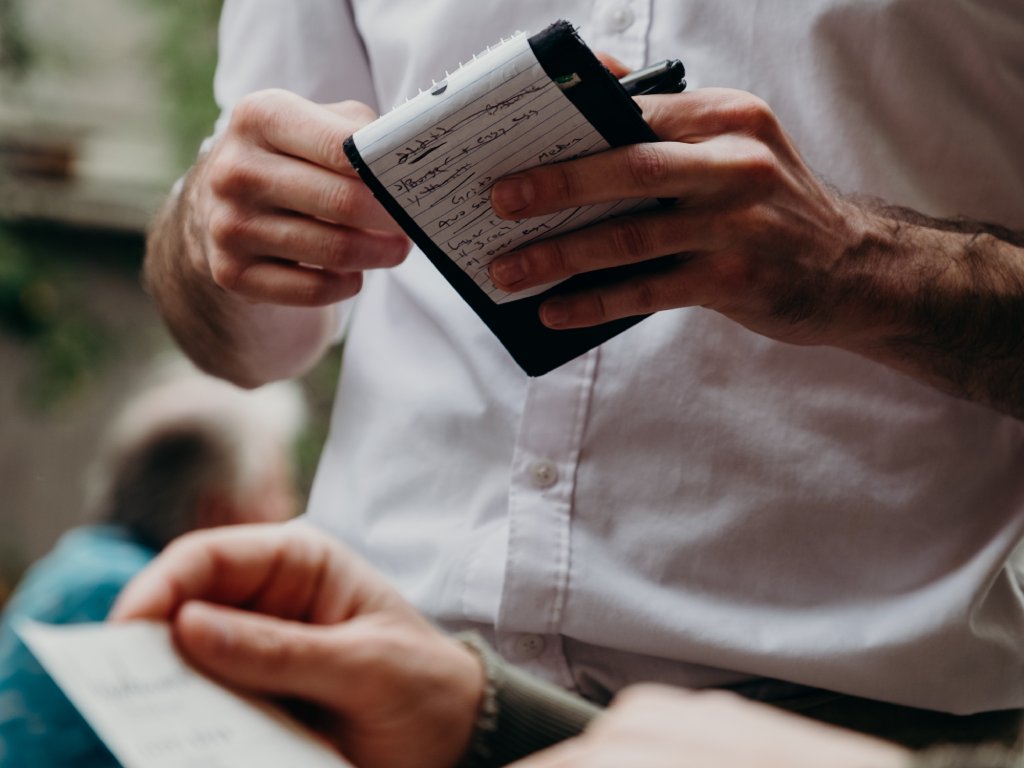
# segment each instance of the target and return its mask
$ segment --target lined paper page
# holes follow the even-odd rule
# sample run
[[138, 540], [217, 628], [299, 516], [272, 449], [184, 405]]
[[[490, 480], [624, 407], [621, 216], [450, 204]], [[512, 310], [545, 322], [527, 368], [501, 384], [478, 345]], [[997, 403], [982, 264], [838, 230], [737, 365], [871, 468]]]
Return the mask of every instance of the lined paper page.
[[547, 75], [537, 61], [525, 34], [521, 33], [482, 54], [433, 87], [357, 132], [353, 138], [360, 155], [383, 185], [430, 238], [498, 304], [543, 292], [554, 283], [511, 294], [501, 291], [490, 280], [487, 267], [495, 257], [536, 240], [573, 230], [595, 221], [647, 205], [647, 201], [630, 200], [583, 207], [519, 221], [507, 221], [496, 216], [489, 203], [489, 190], [495, 181], [511, 172], [608, 149], [608, 144]]
[[302, 727], [269, 705], [228, 691], [187, 666], [174, 649], [168, 625], [146, 622], [111, 624], [106, 623], [55, 626], [26, 622], [17, 629], [21, 637], [125, 768], [278, 768], [285, 765], [306, 768], [352, 768], [349, 764]]

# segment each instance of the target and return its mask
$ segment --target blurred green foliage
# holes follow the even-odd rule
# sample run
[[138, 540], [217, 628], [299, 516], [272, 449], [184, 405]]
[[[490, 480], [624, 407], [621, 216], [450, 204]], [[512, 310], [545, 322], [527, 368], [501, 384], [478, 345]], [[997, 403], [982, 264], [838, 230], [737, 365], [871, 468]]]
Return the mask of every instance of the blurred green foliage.
[[0, 332], [24, 345], [32, 360], [33, 374], [23, 385], [26, 403], [38, 410], [49, 410], [68, 400], [97, 377], [116, 346], [116, 338], [90, 310], [76, 259], [83, 250], [95, 253], [116, 254], [116, 266], [135, 272], [137, 254], [141, 249], [141, 238], [78, 233], [49, 225], [0, 225]]
[[[155, 66], [162, 76], [167, 95], [168, 113], [177, 142], [179, 169], [182, 173], [193, 163], [199, 144], [211, 131], [218, 112], [211, 93], [216, 60], [217, 27], [223, 0], [179, 0], [171, 4], [163, 0], [143, 0], [160, 20], [159, 43], [153, 54]], [[340, 348], [330, 352], [302, 381], [309, 403], [311, 419], [297, 446], [298, 483], [303, 492], [310, 487], [329, 425], [329, 417], [340, 366], [341, 352]]]
[[[91, 312], [83, 292], [81, 264], [114, 253], [114, 262], [107, 266], [125, 270], [127, 279], [137, 279], [138, 261], [143, 249], [141, 236], [127, 237], [68, 230], [44, 225], [15, 225], [0, 221], [0, 333], [22, 344], [32, 359], [33, 374], [24, 384], [25, 401], [38, 410], [49, 410], [73, 400], [76, 393], [102, 377], [104, 366], [118, 350], [118, 336]], [[193, 163], [199, 144], [211, 131], [218, 112], [211, 92], [217, 52], [217, 26], [223, 0], [138, 0], [154, 16], [157, 43], [151, 51], [152, 65], [163, 81], [166, 113], [176, 143], [177, 173], [182, 173]], [[340, 348], [329, 353], [302, 381], [310, 404], [311, 423], [298, 444], [298, 486], [308, 490], [327, 431], [341, 356]], [[0, 68], [17, 77], [32, 66], [32, 41], [26, 38], [17, 9], [32, 0], [0, 0]]]
[[[58, 231], [47, 234], [37, 228], [0, 223], [0, 332], [20, 339], [32, 356], [35, 373], [26, 385], [27, 401], [40, 410], [55, 407], [99, 375], [117, 340], [90, 312], [80, 297], [76, 271], [84, 250], [65, 246]], [[222, 0], [179, 0], [173, 4], [160, 0], [141, 0], [154, 15], [158, 43], [152, 51], [152, 64], [163, 80], [167, 115], [175, 140], [180, 174], [191, 164], [201, 140], [210, 133], [216, 114], [211, 85], [216, 62], [217, 26]], [[0, 0], [0, 68], [17, 79], [32, 66], [32, 40], [26, 35], [19, 10], [24, 0]], [[134, 270], [142, 250], [140, 239], [129, 247]]]
[[223, 0], [180, 0], [170, 3], [165, 0], [141, 0], [151, 7], [159, 20], [158, 44], [153, 52], [154, 64], [161, 75], [166, 89], [168, 113], [177, 142], [177, 154], [181, 172], [190, 167], [200, 143], [211, 131], [217, 112], [212, 93], [212, 84], [217, 52], [217, 26]]
[[31, 62], [31, 50], [25, 34], [23, 21], [17, 0], [0, 0], [0, 69], [6, 72], [15, 78], [19, 78], [27, 72]]

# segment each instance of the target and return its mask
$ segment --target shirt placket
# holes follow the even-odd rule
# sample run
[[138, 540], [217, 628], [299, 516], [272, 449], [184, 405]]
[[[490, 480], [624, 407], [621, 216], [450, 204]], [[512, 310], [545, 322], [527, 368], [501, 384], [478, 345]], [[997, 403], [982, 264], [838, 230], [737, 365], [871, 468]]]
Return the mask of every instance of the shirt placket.
[[598, 350], [594, 350], [542, 377], [530, 380], [514, 452], [509, 492], [508, 543], [505, 577], [496, 628], [496, 642], [503, 655], [520, 665], [570, 688], [573, 682], [562, 650], [559, 632], [569, 583], [573, 505], [577, 469], [598, 359]]

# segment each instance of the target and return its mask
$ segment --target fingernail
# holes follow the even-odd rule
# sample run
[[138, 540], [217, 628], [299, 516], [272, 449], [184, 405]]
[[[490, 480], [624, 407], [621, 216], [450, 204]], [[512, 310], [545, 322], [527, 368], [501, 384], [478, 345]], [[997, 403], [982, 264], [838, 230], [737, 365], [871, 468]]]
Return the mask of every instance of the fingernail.
[[510, 288], [519, 283], [525, 276], [525, 270], [522, 261], [519, 257], [508, 257], [494, 261], [491, 266], [491, 276], [493, 281], [500, 286]]
[[532, 182], [522, 177], [509, 177], [494, 184], [491, 191], [491, 205], [499, 214], [515, 214], [527, 208], [534, 201], [534, 190]]
[[545, 325], [553, 328], [557, 328], [566, 324], [569, 319], [568, 305], [564, 301], [555, 299], [545, 302], [541, 308], [541, 318]]

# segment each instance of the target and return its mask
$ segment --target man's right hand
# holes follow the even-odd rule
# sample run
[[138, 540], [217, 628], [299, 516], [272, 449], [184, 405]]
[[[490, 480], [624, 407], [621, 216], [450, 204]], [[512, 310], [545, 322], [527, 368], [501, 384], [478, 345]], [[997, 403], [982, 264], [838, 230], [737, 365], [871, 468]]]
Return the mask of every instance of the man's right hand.
[[483, 666], [475, 653], [433, 627], [368, 565], [333, 538], [302, 523], [226, 527], [195, 532], [178, 539], [124, 589], [111, 614], [111, 619], [170, 621], [178, 648], [199, 669], [226, 684], [259, 695], [281, 697], [302, 704], [311, 726], [360, 768], [449, 768], [458, 764], [470, 743], [485, 682]]
[[191, 234], [199, 247], [188, 251], [194, 268], [209, 274], [218, 287], [251, 301], [293, 306], [324, 306], [354, 296], [362, 286], [362, 270], [395, 266], [403, 261], [410, 247], [407, 239], [354, 172], [343, 151], [344, 141], [356, 130], [377, 117], [368, 106], [352, 101], [327, 106], [317, 105], [284, 90], [267, 90], [248, 95], [235, 106], [228, 128], [205, 161], [198, 166], [188, 192], [192, 195]]

